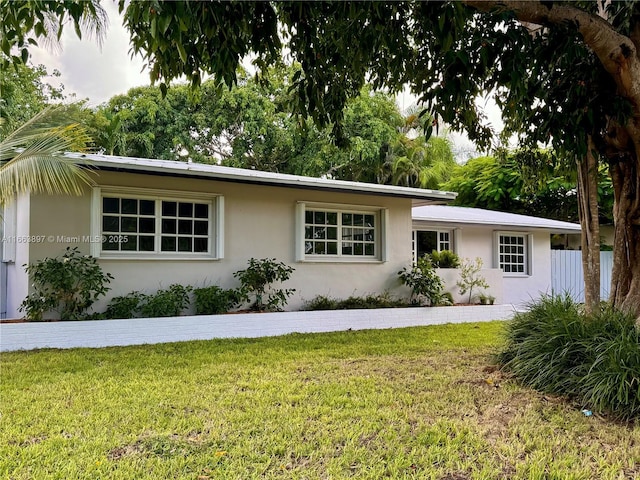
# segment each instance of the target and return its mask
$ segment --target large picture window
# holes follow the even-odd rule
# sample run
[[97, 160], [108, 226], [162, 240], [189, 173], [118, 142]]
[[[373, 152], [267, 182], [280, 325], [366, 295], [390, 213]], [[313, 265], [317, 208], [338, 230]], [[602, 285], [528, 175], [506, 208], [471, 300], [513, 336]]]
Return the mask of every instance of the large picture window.
[[151, 254], [165, 256], [185, 256], [212, 257], [219, 256], [216, 247], [215, 207], [220, 198], [204, 198], [200, 199], [161, 197], [151, 198], [143, 194], [135, 195], [103, 191], [99, 197], [100, 252], [102, 256], [135, 255]]
[[346, 208], [332, 208], [325, 206], [303, 206], [301, 222], [303, 231], [302, 237], [303, 249], [302, 259], [369, 260], [381, 259], [382, 252], [381, 231], [382, 216], [380, 210], [359, 210]]

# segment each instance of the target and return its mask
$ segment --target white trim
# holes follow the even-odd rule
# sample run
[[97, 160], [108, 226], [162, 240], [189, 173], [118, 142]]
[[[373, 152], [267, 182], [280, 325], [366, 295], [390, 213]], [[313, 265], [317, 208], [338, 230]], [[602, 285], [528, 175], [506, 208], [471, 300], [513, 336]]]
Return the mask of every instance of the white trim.
[[[297, 262], [304, 263], [384, 263], [387, 258], [388, 236], [387, 229], [389, 212], [387, 208], [379, 206], [357, 205], [330, 203], [298, 201], [296, 205], [295, 218], [295, 257]], [[305, 254], [305, 234], [306, 210], [318, 210], [335, 212], [339, 214], [355, 212], [374, 215], [377, 223], [374, 227], [374, 256], [342, 255], [340, 251], [337, 255]], [[337, 240], [338, 246], [342, 243], [339, 237]], [[342, 229], [339, 222], [338, 230]]]
[[[412, 252], [413, 262], [417, 264], [418, 254], [417, 250], [418, 244], [417, 232], [436, 232], [436, 245], [437, 251], [448, 250], [457, 253], [457, 246], [458, 244], [455, 239], [455, 231], [460, 229], [449, 228], [449, 229], [440, 226], [436, 227], [417, 225], [414, 222], [412, 230]], [[449, 249], [440, 249], [441, 245], [440, 234], [447, 233], [449, 238], [448, 243], [450, 247]]]
[[496, 230], [493, 235], [494, 243], [493, 247], [494, 257], [493, 266], [496, 268], [501, 269], [500, 262], [500, 236], [509, 236], [524, 237], [524, 266], [525, 272], [503, 272], [503, 277], [516, 278], [525, 278], [533, 276], [533, 245], [532, 234], [529, 232], [501, 230]]
[[[152, 200], [156, 202], [168, 201], [185, 202], [193, 201], [198, 202], [204, 202], [209, 205], [208, 230], [207, 240], [208, 246], [208, 253], [192, 252], [160, 252], [160, 243], [156, 242], [155, 251], [151, 252], [130, 251], [130, 252], [102, 250], [100, 242], [93, 242], [91, 248], [91, 256], [105, 260], [201, 260], [218, 260], [223, 258], [224, 252], [224, 196], [213, 193], [191, 192], [116, 186], [93, 187], [92, 197], [91, 220], [91, 232], [95, 239], [103, 235], [102, 228], [102, 198], [109, 195], [132, 198], [139, 200]], [[154, 237], [160, 236], [162, 214], [157, 204], [155, 218], [156, 225]]]

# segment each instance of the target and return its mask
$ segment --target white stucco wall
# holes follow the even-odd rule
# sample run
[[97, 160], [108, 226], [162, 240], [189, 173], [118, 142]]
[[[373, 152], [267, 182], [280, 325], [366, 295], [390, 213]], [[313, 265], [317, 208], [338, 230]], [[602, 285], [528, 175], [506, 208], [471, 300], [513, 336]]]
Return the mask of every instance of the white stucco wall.
[[[494, 236], [496, 232], [512, 231], [530, 235], [531, 240], [530, 245], [529, 273], [525, 275], [513, 275], [502, 273], [502, 288], [492, 285], [498, 294], [491, 291], [487, 293], [497, 297], [502, 293], [502, 301], [520, 308], [543, 293], [549, 293], [551, 289], [551, 271], [550, 232], [546, 230], [529, 230], [518, 228], [483, 226], [460, 226], [456, 227], [454, 251], [462, 258], [467, 258], [472, 260], [478, 257], [482, 259], [484, 267], [489, 269], [498, 267], [497, 253]], [[427, 230], [436, 228], [440, 229], [447, 228], [441, 224], [437, 226], [424, 222], [413, 221], [413, 228]], [[499, 278], [492, 281], [499, 283]]]
[[[134, 290], [151, 293], [175, 283], [199, 287], [212, 284], [228, 287], [239, 286], [232, 273], [245, 268], [250, 258], [274, 258], [296, 268], [291, 279], [286, 286], [297, 290], [289, 302], [288, 309], [297, 309], [317, 295], [328, 295], [339, 298], [387, 291], [403, 294], [407, 291], [398, 282], [397, 271], [411, 263], [411, 201], [407, 199], [346, 193], [330, 193], [318, 191], [203, 180], [109, 172], [101, 171], [97, 182], [102, 186], [140, 187], [163, 190], [210, 193], [224, 196], [224, 258], [217, 260], [167, 260], [159, 258], [149, 260], [100, 258], [103, 270], [115, 276], [109, 296], [95, 307], [102, 311], [110, 297], [126, 294]], [[295, 215], [297, 202], [311, 202], [365, 206], [388, 209], [386, 261], [362, 262], [297, 262], [295, 255]], [[76, 247], [88, 255], [91, 251], [89, 242], [59, 241], [61, 237], [81, 237], [91, 235], [92, 193], [88, 188], [86, 194], [81, 197], [36, 195], [31, 197], [30, 234], [45, 236], [56, 240], [33, 244], [28, 249], [29, 261], [62, 254], [67, 246]], [[23, 278], [20, 286], [15, 285], [11, 287], [13, 297], [21, 301], [28, 287]]]

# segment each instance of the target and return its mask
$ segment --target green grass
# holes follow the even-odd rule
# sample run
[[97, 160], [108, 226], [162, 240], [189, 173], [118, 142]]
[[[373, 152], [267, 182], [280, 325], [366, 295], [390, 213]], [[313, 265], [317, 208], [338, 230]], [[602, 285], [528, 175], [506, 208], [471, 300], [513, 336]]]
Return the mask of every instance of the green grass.
[[502, 337], [503, 323], [492, 323], [308, 335], [297, 334], [268, 339], [204, 341], [152, 346], [100, 349], [50, 350], [1, 354], [0, 369], [0, 478], [17, 479], [341, 479], [411, 478], [449, 480], [480, 479], [617, 479], [640, 478], [640, 426], [617, 423], [601, 417], [584, 417], [574, 405], [518, 386], [495, 370], [491, 361]]

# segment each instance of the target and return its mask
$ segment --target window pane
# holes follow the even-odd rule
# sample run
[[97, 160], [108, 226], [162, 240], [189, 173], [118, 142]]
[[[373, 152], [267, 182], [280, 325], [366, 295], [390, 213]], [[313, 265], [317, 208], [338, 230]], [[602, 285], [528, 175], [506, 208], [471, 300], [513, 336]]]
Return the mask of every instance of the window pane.
[[179, 216], [182, 217], [193, 217], [193, 204], [191, 203], [180, 203], [179, 206]]
[[330, 225], [337, 225], [337, 212], [327, 212], [327, 219], [326, 223]]
[[152, 236], [139, 236], [139, 251], [154, 251], [154, 237]]
[[173, 216], [173, 217], [177, 216], [177, 202], [163, 201], [162, 204], [162, 216]]
[[355, 243], [354, 246], [354, 255], [363, 255], [363, 251], [364, 251], [362, 243]]
[[345, 225], [349, 225], [347, 226], [353, 225], [353, 215], [351, 214], [345, 213], [343, 214], [342, 215], [342, 224]]
[[370, 256], [371, 256], [375, 255], [375, 251], [374, 244], [365, 244], [365, 255]]
[[103, 197], [103, 213], [119, 213], [119, 200], [120, 199], [116, 198], [105, 197], [104, 199]]
[[206, 238], [195, 238], [194, 241], [194, 250], [192, 251], [199, 253], [204, 253], [208, 251], [208, 239]]
[[103, 216], [103, 232], [119, 232], [119, 217], [111, 216]]
[[121, 205], [122, 209], [121, 213], [126, 214], [137, 214], [138, 212], [138, 201], [134, 199], [121, 199]]
[[342, 254], [345, 255], [352, 255], [353, 253], [353, 248], [351, 243], [349, 242], [343, 242], [342, 247]]
[[308, 224], [312, 224], [313, 222], [313, 211], [305, 211], [305, 223]]
[[119, 243], [111, 241], [111, 243], [109, 240], [109, 236], [107, 236], [107, 241], [103, 242], [102, 245], [102, 249], [105, 250], [111, 251], [115, 251], [119, 250]]
[[153, 218], [139, 218], [139, 233], [155, 233], [155, 219]]
[[314, 212], [314, 223], [319, 225], [323, 225], [325, 222], [325, 216], [326, 216], [325, 212], [321, 212], [318, 211]]
[[353, 222], [354, 226], [363, 226], [364, 224], [364, 215], [359, 214], [355, 214], [354, 216], [353, 214]]
[[179, 237], [178, 240], [178, 251], [183, 252], [191, 252], [192, 250], [192, 238], [188, 237]]
[[326, 238], [325, 236], [326, 232], [326, 228], [322, 227], [314, 227], [314, 239], [322, 239]]
[[177, 233], [177, 224], [176, 220], [170, 219], [162, 219], [162, 233], [173, 234]]
[[327, 254], [332, 255], [337, 255], [338, 252], [337, 251], [338, 248], [337, 243], [333, 242], [328, 242], [327, 245]]
[[365, 215], [365, 226], [373, 227], [374, 225], [374, 216], [372, 215]]
[[305, 254], [309, 254], [313, 253], [313, 243], [311, 242], [305, 242]]
[[137, 230], [137, 218], [126, 217], [122, 217], [121, 220], [121, 229], [120, 231], [124, 233], [127, 232], [136, 232]]
[[438, 249], [437, 235], [437, 231], [417, 231], [417, 254], [419, 258], [424, 256], [426, 254], [430, 254], [434, 250]]
[[313, 227], [309, 226], [306, 226], [305, 229], [305, 239], [312, 239], [313, 237]]
[[128, 235], [127, 237], [127, 241], [121, 243], [121, 250], [126, 251], [136, 251], [137, 249], [137, 236], [133, 235]]
[[209, 216], [209, 205], [207, 204], [199, 204], [199, 203], [194, 205], [194, 217], [197, 218], [208, 218]]
[[192, 220], [179, 220], [178, 223], [178, 233], [181, 234], [191, 234], [193, 233], [193, 229]]
[[195, 221], [194, 224], [194, 234], [199, 235], [207, 235], [208, 233], [208, 222], [206, 221]]
[[327, 230], [327, 239], [334, 240], [338, 239], [337, 238], [337, 227], [327, 227], [326, 232]]
[[323, 242], [316, 242], [315, 245], [315, 252], [313, 253], [320, 254], [324, 254], [325, 252], [325, 243]]
[[140, 204], [139, 206], [141, 215], [155, 215], [155, 202], [152, 200], [140, 200]]
[[343, 228], [342, 231], [342, 239], [347, 240], [351, 240], [353, 235], [353, 229], [349, 228]]
[[161, 251], [176, 251], [176, 238], [174, 237], [167, 237], [163, 236], [161, 240]]

